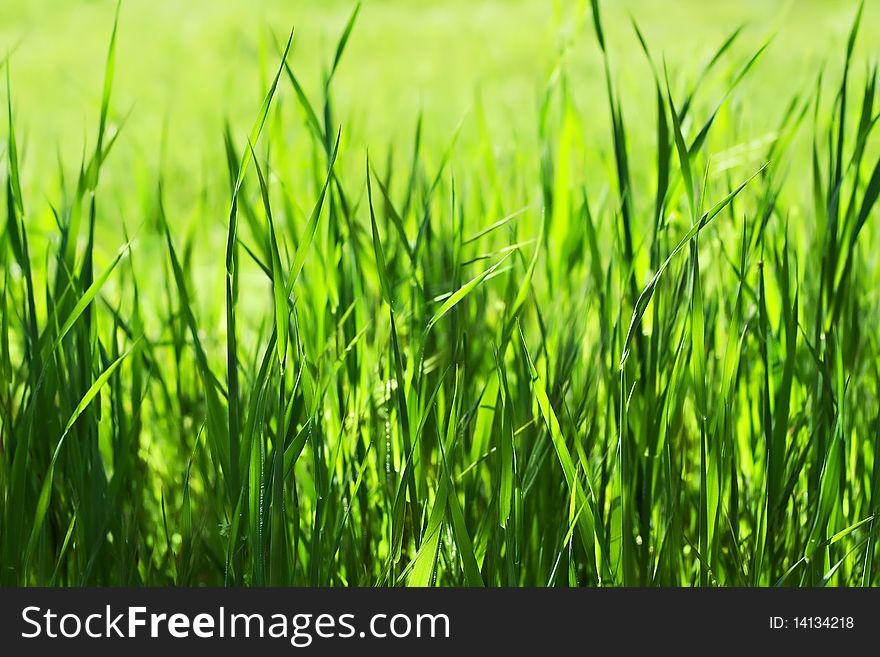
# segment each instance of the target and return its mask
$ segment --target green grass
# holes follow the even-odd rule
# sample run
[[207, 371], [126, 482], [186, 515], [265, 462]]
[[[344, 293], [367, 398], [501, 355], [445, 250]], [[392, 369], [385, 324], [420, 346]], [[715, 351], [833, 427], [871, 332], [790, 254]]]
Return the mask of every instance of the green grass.
[[[322, 16], [335, 26], [332, 40], [265, 30], [249, 85], [231, 78], [228, 107], [197, 86], [171, 89], [172, 106], [215, 130], [211, 147], [191, 124], [150, 101], [151, 78], [134, 78], [126, 54], [139, 44], [126, 26], [143, 6], [124, 2], [115, 27], [108, 6], [93, 8], [106, 30], [87, 146], [70, 146], [62, 92], [18, 73], [28, 39], [0, 63], [6, 81], [0, 306], [0, 585], [272, 585], [663, 586], [876, 585], [880, 360], [876, 213], [880, 184], [876, 65], [865, 40], [877, 8], [840, 5], [830, 14], [807, 2], [803, 15], [780, 21], [754, 7], [748, 27], [684, 1], [657, 23], [647, 3], [630, 3], [633, 13], [595, 1], [559, 5], [551, 37], [516, 44], [511, 35], [530, 34], [536, 3], [516, 3], [487, 44], [489, 65], [510, 48], [525, 67], [526, 89], [490, 83], [474, 96], [457, 51], [444, 75], [427, 75], [418, 86], [446, 99], [420, 103], [406, 84], [412, 54], [392, 38], [382, 47], [375, 16], [418, 20], [395, 3], [333, 4]], [[852, 27], [816, 69], [797, 76], [798, 54], [815, 56], [786, 26], [844, 14]], [[156, 66], [203, 72], [236, 68], [204, 46], [165, 53]], [[436, 24], [469, 11], [453, 4], [423, 9]], [[395, 65], [372, 86], [361, 79], [382, 64]], [[29, 115], [33, 94], [45, 88], [47, 105]], [[425, 61], [444, 62], [444, 52], [425, 45]], [[142, 84], [147, 108], [128, 102]], [[456, 104], [465, 96], [474, 102], [462, 120]], [[666, 51], [660, 26], [677, 30]]]

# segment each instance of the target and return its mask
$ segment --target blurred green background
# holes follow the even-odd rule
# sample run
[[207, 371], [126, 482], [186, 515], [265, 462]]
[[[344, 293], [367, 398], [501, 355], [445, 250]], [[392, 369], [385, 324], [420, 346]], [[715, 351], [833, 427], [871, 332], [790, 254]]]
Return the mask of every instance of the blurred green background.
[[[334, 87], [337, 111], [350, 146], [410, 141], [419, 110], [424, 110], [427, 145], [444, 145], [479, 97], [498, 148], [527, 149], [533, 143], [542, 88], [559, 59], [560, 45], [570, 39], [573, 44], [565, 59], [574, 96], [584, 112], [607, 113], [598, 49], [591, 31], [583, 28], [589, 3], [545, 0], [366, 0]], [[291, 64], [313, 93], [353, 4], [352, 0], [189, 0], [123, 0], [112, 117], [118, 120], [130, 112], [117, 153], [116, 172], [158, 165], [163, 126], [167, 127], [166, 174], [172, 181], [184, 175], [192, 186], [195, 180], [223, 182], [221, 125], [227, 118], [240, 136], [253, 119], [278, 56], [274, 40], [283, 40], [291, 26], [297, 29]], [[666, 57], [673, 78], [679, 70], [693, 76], [726, 36], [743, 22], [747, 28], [735, 51], [742, 61], [773, 33], [777, 34], [757, 74], [740, 91], [751, 100], [741, 119], [752, 136], [771, 128], [795, 89], [806, 89], [824, 64], [839, 68], [843, 42], [857, 3], [850, 0], [827, 0], [707, 2], [700, 0], [616, 0], [604, 3], [612, 56], [626, 111], [635, 119], [642, 101], [652, 99], [646, 65], [627, 17], [635, 17], [655, 52]], [[0, 4], [0, 49], [12, 51], [12, 89], [25, 156], [25, 182], [28, 187], [47, 185], [46, 167], [56, 170], [59, 154], [66, 167], [77, 166], [86, 139], [93, 135], [114, 0], [7, 0]], [[871, 48], [880, 38], [880, 2], [867, 2], [860, 50]], [[465, 120], [462, 140], [467, 143], [473, 122]], [[605, 132], [605, 121], [590, 121], [600, 135]], [[283, 95], [293, 98], [288, 84]]]
[[[580, 117], [584, 158], [576, 177], [589, 183], [612, 179], [614, 166], [602, 59], [592, 28], [589, 0], [365, 0], [333, 84], [334, 119], [343, 129], [341, 162], [347, 179], [362, 179], [366, 149], [379, 162], [391, 155], [402, 163], [410, 157], [418, 115], [423, 112], [422, 154], [429, 166], [437, 166], [460, 125], [451, 172], [469, 170], [484, 156], [488, 134], [498, 170], [524, 192], [524, 198], [506, 199], [509, 211], [539, 197], [538, 116], [548, 81], [557, 67], [563, 69], [569, 95]], [[237, 148], [241, 148], [269, 84], [289, 30], [296, 29], [290, 64], [320, 112], [321, 82], [345, 24], [356, 4], [354, 0], [122, 0], [110, 121], [124, 126], [102, 174], [98, 236], [99, 262], [108, 262], [122, 243], [134, 236], [142, 255], [136, 260], [147, 274], [164, 256], [164, 244], [144, 228], [155, 220], [157, 182], [161, 177], [167, 213], [176, 230], [196, 234], [203, 245], [189, 267], [206, 291], [222, 279], [222, 262], [213, 256], [224, 246], [229, 197], [223, 131], [228, 120]], [[614, 82], [621, 96], [630, 147], [654, 149], [655, 100], [651, 73], [631, 25], [636, 20], [657, 60], [665, 60], [674, 89], [686, 89], [728, 36], [741, 25], [744, 32], [700, 90], [698, 113], [706, 117], [724, 93], [735, 70], [772, 36], [770, 49], [725, 105], [709, 147], [715, 158], [730, 161], [713, 172], [740, 165], [740, 175], [759, 166], [767, 143], [794, 94], [811, 95], [823, 67], [834, 79], [839, 75], [849, 27], [857, 7], [856, 0], [827, 0], [707, 2], [700, 0], [615, 0], [602, 3]], [[116, 0], [6, 0], [0, 4], [0, 52], [10, 52], [11, 89], [22, 164], [22, 183], [35, 258], [42, 260], [56, 230], [53, 206], [59, 198], [60, 171], [70, 187], [85, 153], [94, 146], [106, 56]], [[293, 157], [284, 178], [304, 202], [311, 196], [314, 149], [303, 122], [286, 121], [284, 138]], [[880, 36], [880, 1], [867, 2], [855, 62], [869, 61]], [[290, 82], [283, 78], [274, 102], [280, 116], [301, 117]], [[639, 167], [652, 158], [633, 157], [633, 177], [637, 184], [654, 176]], [[807, 194], [808, 180], [793, 181], [796, 193]], [[807, 139], [793, 150], [809, 156]]]

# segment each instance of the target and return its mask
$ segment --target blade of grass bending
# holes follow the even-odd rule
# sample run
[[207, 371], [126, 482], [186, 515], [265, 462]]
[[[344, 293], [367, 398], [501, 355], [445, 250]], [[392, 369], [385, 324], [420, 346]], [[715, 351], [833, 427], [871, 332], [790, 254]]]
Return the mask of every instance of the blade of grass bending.
[[861, 540], [849, 550], [826, 572], [822, 579], [816, 586], [820, 588], [827, 586], [835, 574], [847, 559], [869, 539], [866, 537]]
[[[88, 288], [79, 299], [61, 326], [53, 345], [52, 350], [57, 349], [59, 345], [78, 319], [93, 301], [116, 267], [123, 258], [129, 253], [131, 246], [128, 242], [120, 248], [112, 262]], [[50, 354], [48, 353], [44, 355], [47, 360]]]
[[629, 345], [634, 334], [635, 329], [643, 316], [652, 297], [658, 281], [676, 255], [704, 228], [768, 165], [765, 164], [711, 209], [705, 213], [699, 222], [694, 224], [678, 244], [670, 253], [666, 259], [644, 288], [637, 300], [622, 348], [622, 353], [619, 366], [622, 369], [629, 354]]
[[495, 264], [488, 268], [466, 283], [452, 294], [440, 307], [429, 321], [424, 332], [429, 332], [434, 325], [457, 304], [480, 285], [480, 283], [496, 271], [514, 252], [510, 252]]
[[462, 241], [462, 245], [467, 245], [481, 238], [499, 228], [503, 226], [522, 215], [530, 208], [526, 206], [496, 221], [488, 226]]
[[335, 75], [336, 71], [352, 32], [355, 23], [361, 8], [361, 2], [357, 2], [345, 26], [337, 45], [332, 65], [324, 87], [329, 87], [330, 83]]
[[[249, 134], [248, 138], [249, 144], [256, 144], [262, 131], [273, 99], [276, 91], [279, 78], [286, 65], [286, 61], [291, 45], [294, 34], [292, 29], [281, 57], [281, 62], [268, 92], [263, 102]], [[233, 199], [237, 196], [239, 190], [243, 182], [246, 171], [253, 153], [252, 149], [246, 149], [243, 154], [238, 174], [234, 188]]]
[[139, 342], [137, 342], [108, 366], [95, 380], [78, 404], [67, 421], [63, 432], [53, 452], [46, 475], [43, 480], [35, 512], [34, 520], [24, 559], [25, 571], [28, 564], [37, 540], [40, 534], [49, 504], [54, 476], [54, 470], [63, 445], [70, 431], [79, 417], [91, 403], [119, 366], [138, 346]]
[[741, 24], [734, 29], [714, 53], [707, 64], [701, 70], [691, 87], [691, 91], [683, 102], [680, 115], [683, 122], [692, 106], [696, 94], [703, 82], [718, 62], [720, 62], [724, 53], [731, 49], [745, 28], [745, 24]]
[[750, 70], [769, 47], [774, 37], [771, 35], [749, 60], [739, 70], [721, 98], [691, 144], [689, 151], [694, 153], [700, 150], [717, 115], [728, 98]]

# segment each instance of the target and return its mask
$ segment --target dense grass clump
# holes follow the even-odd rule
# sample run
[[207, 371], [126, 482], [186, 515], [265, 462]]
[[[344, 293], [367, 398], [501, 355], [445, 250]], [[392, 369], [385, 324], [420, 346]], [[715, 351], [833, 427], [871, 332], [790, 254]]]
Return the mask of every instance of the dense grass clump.
[[[1, 61], [8, 83], [0, 256], [0, 585], [721, 585], [877, 585], [880, 399], [880, 274], [873, 247], [879, 190], [877, 68], [853, 61], [861, 9], [844, 52], [809, 89], [792, 90], [762, 127], [770, 139], [739, 133], [728, 106], [746, 77], [760, 76], [762, 49], [741, 61], [732, 55], [737, 29], [690, 82], [677, 78], [632, 24], [653, 76], [643, 79], [656, 103], [626, 112], [616, 82], [614, 51], [595, 0], [587, 7], [608, 93], [585, 112], [571, 99], [565, 67], [553, 72], [540, 105], [539, 150], [532, 162], [497, 158], [490, 126], [476, 118], [478, 138], [434, 152], [423, 147], [421, 118], [412, 136], [392, 135], [367, 151], [349, 146], [332, 101], [333, 82], [359, 14], [355, 8], [324, 71], [321, 97], [305, 93], [291, 40], [278, 44], [277, 68], [248, 135], [225, 131], [225, 219], [204, 211], [191, 220], [166, 211], [164, 177], [151, 180], [141, 217], [122, 219], [100, 184], [107, 170], [124, 177], [112, 149], [126, 134], [110, 125], [117, 31], [110, 41], [97, 130], [75, 177], [60, 171], [54, 198], [24, 197], [14, 97], [14, 55]], [[125, 226], [122, 248], [109, 252], [96, 237], [101, 225]], [[53, 229], [34, 230], [33, 207], [49, 203]], [[584, 138], [586, 123], [608, 126], [601, 144]], [[581, 167], [597, 151], [607, 152], [607, 166]], [[653, 139], [632, 140], [631, 123]]]

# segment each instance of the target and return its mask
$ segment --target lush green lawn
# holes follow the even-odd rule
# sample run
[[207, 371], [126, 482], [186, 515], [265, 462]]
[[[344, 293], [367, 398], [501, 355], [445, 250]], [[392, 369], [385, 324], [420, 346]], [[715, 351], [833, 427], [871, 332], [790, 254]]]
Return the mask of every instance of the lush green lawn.
[[0, 71], [10, 79], [9, 120], [0, 131], [3, 185], [0, 302], [0, 584], [27, 584], [854, 585], [879, 583], [874, 515], [880, 508], [880, 461], [876, 460], [880, 382], [876, 202], [879, 190], [876, 72], [880, 4], [868, 2], [856, 35], [854, 2], [604, 2], [600, 22], [591, 2], [366, 1], [356, 15], [352, 2], [124, 0], [114, 41], [112, 2], [11, 1], [0, 6]]

